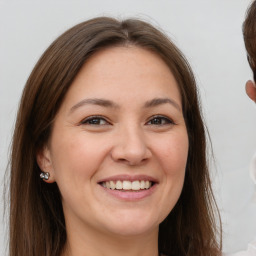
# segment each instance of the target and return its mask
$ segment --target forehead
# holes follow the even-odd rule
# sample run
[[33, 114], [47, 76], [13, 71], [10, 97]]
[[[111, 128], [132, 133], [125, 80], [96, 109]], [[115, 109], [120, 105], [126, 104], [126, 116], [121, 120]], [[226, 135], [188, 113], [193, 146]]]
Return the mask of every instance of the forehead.
[[118, 46], [108, 47], [104, 49], [98, 51], [91, 56], [86, 62], [80, 72], [86, 69], [89, 71], [90, 68], [97, 68], [95, 67], [102, 68], [102, 67], [109, 68], [107, 67], [123, 68], [126, 66], [134, 65], [137, 66], [142, 63], [144, 64], [139, 71], [140, 73], [143, 67], [144, 71], [148, 70], [147, 69], [159, 67], [164, 68], [166, 72], [170, 72], [169, 68], [159, 55], [155, 52], [148, 49], [137, 46], [131, 45], [125, 46]]
[[123, 46], [118, 47], [113, 47], [101, 50], [97, 52], [86, 61], [74, 80], [67, 94], [68, 99], [79, 100], [75, 98], [88, 97], [112, 98], [115, 100], [119, 99], [126, 98], [130, 95], [131, 99], [143, 100], [143, 96], [152, 98], [159, 97], [163, 97], [168, 95], [180, 100], [180, 96], [176, 80], [166, 63], [155, 53], [146, 49], [134, 46]]

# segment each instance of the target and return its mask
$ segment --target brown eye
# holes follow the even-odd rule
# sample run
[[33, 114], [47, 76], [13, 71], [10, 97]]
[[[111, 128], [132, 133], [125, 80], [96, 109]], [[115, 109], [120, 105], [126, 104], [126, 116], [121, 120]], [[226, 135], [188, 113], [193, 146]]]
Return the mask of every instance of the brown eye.
[[105, 125], [109, 124], [103, 117], [99, 117], [95, 116], [93, 117], [89, 117], [82, 121], [81, 124], [88, 125], [94, 125], [96, 126], [101, 125]]
[[154, 117], [150, 120], [147, 123], [147, 124], [152, 125], [161, 125], [174, 124], [174, 122], [168, 118], [166, 117], [161, 116], [158, 116]]

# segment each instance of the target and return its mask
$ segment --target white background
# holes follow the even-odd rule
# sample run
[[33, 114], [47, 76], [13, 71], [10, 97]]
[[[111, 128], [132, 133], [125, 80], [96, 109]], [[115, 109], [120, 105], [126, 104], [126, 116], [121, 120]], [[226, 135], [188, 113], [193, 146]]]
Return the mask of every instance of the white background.
[[[256, 149], [256, 109], [253, 103], [248, 100], [244, 91], [244, 83], [252, 77], [246, 58], [242, 36], [241, 28], [245, 12], [250, 1], [246, 0], [139, 0], [130, 0], [52, 1], [48, 0], [40, 1], [5, 0], [0, 2], [0, 165], [1, 195], [3, 188], [3, 179], [7, 163], [9, 146], [19, 99], [25, 82], [37, 60], [49, 44], [60, 34], [70, 27], [89, 18], [101, 15], [110, 15], [122, 18], [133, 16], [139, 17], [161, 27], [183, 51], [189, 60], [195, 72], [201, 92], [204, 115], [211, 135], [215, 156], [215, 163], [211, 168], [216, 196], [223, 220], [224, 236], [224, 251], [231, 252], [247, 248], [247, 244], [256, 234], [256, 203], [251, 202], [255, 188], [248, 175], [248, 168], [251, 157]], [[4, 255], [5, 241], [6, 236], [4, 232], [6, 220], [2, 220], [0, 224], [0, 255]], [[3, 215], [3, 200], [0, 199], [0, 215]]]

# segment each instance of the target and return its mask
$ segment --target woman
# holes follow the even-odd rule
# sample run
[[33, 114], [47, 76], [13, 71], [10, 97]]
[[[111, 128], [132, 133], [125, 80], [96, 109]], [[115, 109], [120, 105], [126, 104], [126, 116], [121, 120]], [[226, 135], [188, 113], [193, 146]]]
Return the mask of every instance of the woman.
[[79, 24], [61, 35], [45, 52], [36, 65], [25, 86], [18, 113], [12, 148], [10, 198], [10, 255], [42, 256], [93, 255], [158, 255], [215, 256], [220, 254], [221, 246], [216, 239], [217, 229], [214, 214], [216, 208], [207, 167], [205, 129], [201, 116], [195, 80], [190, 67], [183, 55], [165, 35], [147, 23], [132, 19], [121, 22], [111, 18], [101, 17]]

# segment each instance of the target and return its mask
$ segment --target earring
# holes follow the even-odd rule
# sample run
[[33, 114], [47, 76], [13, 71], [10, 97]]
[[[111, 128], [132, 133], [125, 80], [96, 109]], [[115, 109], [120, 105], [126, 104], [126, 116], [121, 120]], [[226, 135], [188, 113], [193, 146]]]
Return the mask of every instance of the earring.
[[48, 180], [50, 176], [50, 173], [48, 172], [41, 172], [40, 174], [40, 178], [44, 180]]

